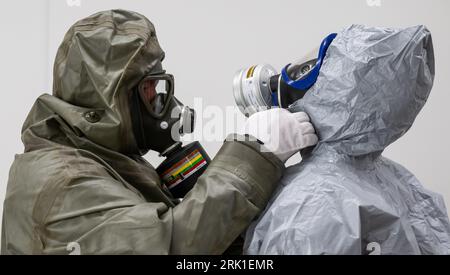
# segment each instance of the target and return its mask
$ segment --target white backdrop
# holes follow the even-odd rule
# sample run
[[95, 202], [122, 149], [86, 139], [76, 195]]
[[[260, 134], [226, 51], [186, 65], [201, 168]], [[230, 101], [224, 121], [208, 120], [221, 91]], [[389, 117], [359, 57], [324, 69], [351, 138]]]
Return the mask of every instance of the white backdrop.
[[48, 89], [50, 71], [47, 66], [49, 58], [48, 16], [49, 8], [46, 1], [15, 0], [2, 2], [2, 16], [0, 16], [0, 33], [1, 37], [0, 48], [0, 85], [3, 98], [0, 102], [0, 121], [2, 126], [1, 137], [0, 178], [0, 215], [2, 214], [3, 200], [6, 190], [9, 168], [14, 158], [14, 154], [23, 152], [23, 147], [20, 136], [22, 125], [32, 105], [37, 97]]
[[[448, 34], [450, 2], [446, 0], [324, 0], [307, 1], [293, 0], [166, 0], [162, 1], [136, 0], [65, 0], [55, 1], [37, 0], [33, 1], [17, 0], [2, 3], [6, 11], [0, 19], [2, 39], [0, 46], [3, 98], [1, 102], [2, 142], [2, 156], [0, 160], [0, 198], [2, 202], [5, 193], [9, 167], [15, 154], [24, 150], [19, 138], [21, 126], [35, 98], [43, 92], [51, 92], [51, 70], [55, 53], [66, 31], [75, 21], [98, 11], [115, 8], [135, 10], [145, 15], [155, 24], [159, 40], [166, 53], [165, 68], [176, 77], [176, 96], [191, 106], [195, 97], [202, 98], [204, 106], [216, 105], [222, 108], [234, 105], [231, 88], [231, 80], [236, 70], [245, 66], [261, 63], [269, 63], [278, 68], [302, 56], [317, 46], [327, 34], [338, 31], [349, 24], [358, 23], [374, 26], [405, 27], [424, 23], [432, 31], [436, 57], [436, 80], [430, 99], [411, 130], [402, 138], [387, 149], [384, 155], [406, 166], [430, 189], [445, 195], [446, 204], [450, 206], [450, 177], [448, 172], [450, 152], [450, 109], [448, 105], [450, 101], [450, 52], [450, 39]], [[219, 149], [221, 141], [202, 143], [212, 157]], [[147, 157], [155, 166], [160, 161], [154, 153]]]

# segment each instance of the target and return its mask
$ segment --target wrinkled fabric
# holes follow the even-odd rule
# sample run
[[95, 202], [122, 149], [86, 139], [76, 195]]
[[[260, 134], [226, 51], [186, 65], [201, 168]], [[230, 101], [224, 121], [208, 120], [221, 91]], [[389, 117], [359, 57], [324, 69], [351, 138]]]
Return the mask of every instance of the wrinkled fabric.
[[75, 253], [88, 254], [221, 254], [239, 236], [266, 204], [284, 169], [283, 164], [272, 154], [260, 153], [257, 143], [244, 141], [227, 141], [194, 187], [179, 204], [161, 183], [155, 169], [139, 155], [133, 134], [128, 101], [132, 89], [145, 74], [160, 69], [164, 53], [158, 43], [153, 25], [143, 15], [123, 10], [112, 10], [98, 13], [80, 21], [70, 28], [58, 51], [54, 68], [54, 95], [44, 94], [37, 99], [24, 124], [21, 135], [26, 151], [16, 156], [10, 172], [4, 205], [1, 254], [68, 254], [78, 247]]
[[297, 101], [291, 108], [292, 112], [303, 111], [308, 113], [320, 139], [319, 143], [310, 154], [305, 156], [301, 163], [288, 168], [279, 187], [261, 216], [249, 228], [246, 235], [245, 250], [247, 254], [450, 254], [450, 225], [443, 198], [439, 195], [425, 189], [413, 174], [400, 165], [382, 156], [383, 149], [400, 137], [409, 129], [428, 98], [434, 79], [434, 57], [431, 33], [423, 26], [400, 29], [372, 28], [355, 25], [341, 31], [330, 47], [317, 82], [302, 100]]

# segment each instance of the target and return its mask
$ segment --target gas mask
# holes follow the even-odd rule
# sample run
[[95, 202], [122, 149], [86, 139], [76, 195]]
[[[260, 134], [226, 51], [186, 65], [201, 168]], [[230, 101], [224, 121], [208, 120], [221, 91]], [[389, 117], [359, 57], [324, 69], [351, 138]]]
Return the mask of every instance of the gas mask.
[[174, 95], [174, 77], [162, 71], [161, 72], [146, 75], [132, 91], [130, 103], [130, 110], [134, 135], [141, 155], [146, 154], [150, 149], [159, 152], [161, 157], [167, 157], [156, 169], [162, 181], [170, 190], [174, 197], [181, 198], [192, 189], [198, 178], [206, 169], [210, 161], [209, 157], [199, 142], [194, 142], [183, 147], [180, 139], [182, 135], [193, 133], [195, 122], [195, 110], [183, 105]]
[[233, 92], [236, 103], [240, 110], [247, 116], [260, 111], [266, 110], [272, 107], [288, 108], [292, 104], [303, 97], [314, 84], [317, 79], [324, 59], [329, 46], [337, 35], [333, 33], [326, 37], [321, 44], [318, 53], [314, 50], [315, 56], [307, 56], [300, 60], [284, 67], [279, 74], [272, 66], [267, 64], [257, 65], [243, 69], [237, 72], [233, 80]]

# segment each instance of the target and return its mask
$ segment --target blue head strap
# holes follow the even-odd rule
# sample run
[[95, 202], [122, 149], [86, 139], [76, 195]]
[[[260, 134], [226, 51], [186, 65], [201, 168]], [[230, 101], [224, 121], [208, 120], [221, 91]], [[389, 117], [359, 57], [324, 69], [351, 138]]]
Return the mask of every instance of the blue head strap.
[[292, 64], [289, 64], [282, 69], [282, 78], [285, 83], [295, 89], [300, 90], [306, 90], [310, 88], [315, 83], [317, 79], [324, 59], [327, 51], [330, 45], [337, 35], [336, 33], [332, 33], [325, 38], [322, 42], [320, 48], [318, 58], [316, 64], [312, 70], [307, 74], [307, 76], [298, 80], [291, 80], [287, 72], [287, 68]]

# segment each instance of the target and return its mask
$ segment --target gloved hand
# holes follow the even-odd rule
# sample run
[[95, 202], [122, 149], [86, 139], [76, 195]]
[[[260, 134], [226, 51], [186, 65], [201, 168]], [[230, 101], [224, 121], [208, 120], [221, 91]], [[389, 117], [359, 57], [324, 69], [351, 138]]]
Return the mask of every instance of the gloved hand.
[[292, 113], [285, 109], [279, 108], [275, 108], [265, 111], [256, 113], [249, 117], [242, 132], [252, 136], [264, 143], [264, 147], [269, 151], [274, 153], [282, 162], [285, 162], [294, 154], [304, 148], [317, 144], [318, 138], [307, 114], [303, 112]]

